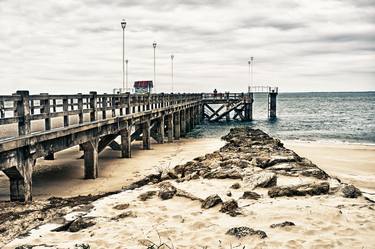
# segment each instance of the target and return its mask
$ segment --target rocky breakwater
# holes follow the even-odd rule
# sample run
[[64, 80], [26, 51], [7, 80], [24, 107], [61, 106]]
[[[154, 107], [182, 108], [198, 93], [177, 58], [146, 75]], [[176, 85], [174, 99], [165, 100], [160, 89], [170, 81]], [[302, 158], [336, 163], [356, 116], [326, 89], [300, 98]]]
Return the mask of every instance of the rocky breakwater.
[[[73, 238], [89, 248], [103, 247], [110, 248], [120, 244], [127, 248], [303, 248], [342, 248], [343, 243], [348, 247], [371, 244], [375, 246], [375, 240], [371, 240], [375, 227], [371, 222], [375, 218], [374, 203], [370, 200], [365, 198], [356, 187], [342, 183], [339, 179], [330, 176], [309, 160], [284, 147], [282, 142], [257, 129], [245, 128], [233, 128], [223, 139], [228, 143], [219, 150], [196, 158], [184, 164], [169, 168], [159, 168], [158, 172], [124, 187], [122, 192], [104, 197], [91, 203], [88, 211], [80, 212], [78, 217], [56, 225], [54, 230], [18, 241], [11, 245], [34, 245], [41, 241], [49, 246], [65, 248], [67, 239]], [[113, 238], [124, 238], [117, 241]], [[65, 203], [59, 199], [58, 203]]]

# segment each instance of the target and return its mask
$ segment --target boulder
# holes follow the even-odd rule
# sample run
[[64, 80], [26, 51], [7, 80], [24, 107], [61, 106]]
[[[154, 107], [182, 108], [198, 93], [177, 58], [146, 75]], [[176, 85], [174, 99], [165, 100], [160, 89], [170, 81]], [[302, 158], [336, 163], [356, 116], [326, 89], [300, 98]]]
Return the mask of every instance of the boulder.
[[324, 182], [319, 183], [303, 184], [299, 185], [287, 186], [274, 187], [268, 191], [268, 195], [272, 198], [284, 196], [289, 196], [287, 197], [295, 196], [316, 195], [328, 194], [329, 190], [329, 183], [325, 182]]
[[230, 188], [234, 189], [238, 189], [242, 187], [241, 186], [239, 183], [234, 183], [233, 186], [232, 184]]
[[220, 211], [220, 212], [229, 214], [231, 216], [236, 216], [242, 213], [238, 212], [238, 202], [233, 199], [232, 199], [223, 203], [221, 208]]
[[258, 194], [258, 193], [250, 191], [245, 191], [242, 196], [241, 199], [252, 199], [256, 200], [260, 198], [262, 196]]
[[221, 198], [216, 194], [214, 194], [209, 196], [204, 200], [203, 201], [201, 207], [206, 209], [216, 206], [218, 204], [223, 202]]
[[94, 226], [96, 223], [91, 219], [93, 218], [85, 217], [80, 217], [72, 222], [68, 228], [67, 231], [72, 232], [77, 232], [83, 229], [85, 229], [89, 227]]
[[214, 169], [207, 173], [203, 175], [204, 178], [211, 179], [242, 179], [242, 175], [241, 174], [238, 170], [234, 169], [224, 169], [220, 167], [215, 169]]
[[259, 172], [249, 175], [245, 176], [243, 180], [246, 184], [248, 186], [253, 189], [257, 187], [266, 188], [276, 186], [277, 182], [277, 177], [275, 173], [269, 172]]
[[362, 192], [357, 188], [353, 185], [347, 185], [342, 188], [343, 197], [344, 196], [346, 198], [356, 198], [362, 195]]
[[244, 226], [240, 226], [242, 227], [234, 227], [230, 229], [226, 232], [226, 234], [235, 236], [238, 238], [243, 238], [241, 237], [256, 235], [263, 239], [267, 237], [267, 235], [264, 231], [260, 230], [255, 230], [251, 228]]
[[170, 182], [163, 182], [159, 184], [160, 190], [158, 196], [163, 200], [171, 199], [176, 194], [177, 190]]

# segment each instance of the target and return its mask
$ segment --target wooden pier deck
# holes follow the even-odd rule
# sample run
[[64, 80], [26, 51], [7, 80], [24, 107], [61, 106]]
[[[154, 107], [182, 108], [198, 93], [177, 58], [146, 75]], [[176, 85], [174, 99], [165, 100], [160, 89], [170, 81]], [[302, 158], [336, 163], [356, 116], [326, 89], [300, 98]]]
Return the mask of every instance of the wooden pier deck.
[[[159, 143], [172, 142], [185, 135], [205, 119], [210, 121], [229, 120], [233, 112], [232, 118], [247, 121], [252, 120], [252, 106], [253, 100], [252, 93], [231, 93], [173, 94], [98, 94], [94, 92], [87, 94], [63, 95], [51, 95], [47, 94], [29, 95], [29, 91], [17, 91], [14, 95], [0, 96], [0, 125], [2, 137], [0, 135], [0, 168], [10, 179], [10, 200], [15, 201], [32, 201], [32, 173], [37, 158], [54, 159], [54, 153], [79, 145], [83, 152], [84, 166], [84, 175], [86, 179], [94, 179], [98, 177], [98, 155], [108, 146], [113, 149], [121, 151], [121, 158], [131, 158], [131, 143], [136, 139], [141, 139], [146, 150], [151, 148], [151, 139], [155, 139]], [[35, 131], [34, 126], [38, 121], [44, 129]], [[211, 108], [212, 104], [222, 105], [217, 109]], [[118, 136], [122, 137], [119, 145], [115, 140]]]

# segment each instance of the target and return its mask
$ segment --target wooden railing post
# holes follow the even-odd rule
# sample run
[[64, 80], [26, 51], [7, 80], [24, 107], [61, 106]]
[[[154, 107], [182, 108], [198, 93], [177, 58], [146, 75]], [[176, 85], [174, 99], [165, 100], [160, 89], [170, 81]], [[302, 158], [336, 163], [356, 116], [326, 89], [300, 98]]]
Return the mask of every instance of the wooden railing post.
[[104, 97], [102, 97], [102, 107], [101, 105], [102, 109], [102, 119], [106, 119], [107, 103], [107, 97], [105, 92]]
[[68, 105], [68, 98], [66, 95], [63, 99], [63, 106], [64, 118], [63, 122], [64, 120], [64, 127], [70, 126], [69, 125], [69, 120]]
[[79, 118], [79, 124], [82, 124], [83, 122], [83, 100], [82, 93], [78, 93], [79, 97], [78, 95], [78, 102]]
[[92, 122], [97, 120], [97, 92], [93, 91], [91, 92], [90, 93], [90, 121]]
[[116, 97], [112, 96], [111, 99], [111, 105], [112, 113], [112, 117], [115, 117], [116, 115]]
[[45, 116], [46, 116], [44, 120], [45, 120], [45, 130], [51, 130], [51, 126], [50, 109], [50, 100], [48, 94], [49, 93], [41, 93], [40, 96], [43, 96], [41, 111], [41, 113], [45, 114]]
[[126, 114], [130, 114], [131, 112], [131, 104], [130, 106], [131, 101], [131, 97], [130, 93], [127, 93], [126, 96]]
[[0, 118], [5, 118], [4, 103], [4, 101], [0, 101]]
[[22, 97], [21, 98], [20, 100], [16, 102], [16, 108], [15, 113], [17, 117], [18, 115], [18, 132], [19, 136], [30, 134], [31, 130], [31, 122], [29, 100], [29, 91], [17, 91], [16, 94]]

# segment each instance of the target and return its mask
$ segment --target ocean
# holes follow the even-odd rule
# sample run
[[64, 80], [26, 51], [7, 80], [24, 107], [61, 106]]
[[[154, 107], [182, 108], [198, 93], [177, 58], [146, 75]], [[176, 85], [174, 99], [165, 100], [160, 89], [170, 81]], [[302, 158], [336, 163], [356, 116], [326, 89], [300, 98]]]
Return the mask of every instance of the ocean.
[[253, 122], [241, 122], [237, 121], [216, 123], [206, 123], [199, 126], [189, 135], [193, 137], [215, 137], [226, 134], [231, 127], [244, 126], [249, 126], [253, 128], [259, 128], [270, 134], [283, 140], [316, 141], [346, 143], [375, 144], [375, 92], [324, 92], [320, 93], [279, 93], [277, 100], [277, 119], [273, 121], [269, 121], [267, 115], [267, 94], [254, 94], [253, 115]]

